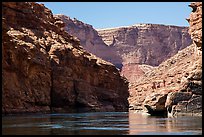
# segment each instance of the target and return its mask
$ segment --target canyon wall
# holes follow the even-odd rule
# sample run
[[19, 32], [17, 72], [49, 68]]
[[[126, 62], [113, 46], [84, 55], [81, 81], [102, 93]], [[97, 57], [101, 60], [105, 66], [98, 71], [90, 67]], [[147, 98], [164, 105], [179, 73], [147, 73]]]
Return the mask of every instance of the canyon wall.
[[189, 33], [191, 36], [191, 38], [196, 46], [195, 45], [195, 50], [198, 54], [202, 54], [202, 2], [193, 2], [188, 6], [192, 8], [192, 13], [191, 13], [189, 18], [187, 20], [189, 23], [190, 24]]
[[99, 36], [97, 31], [90, 25], [82, 22], [76, 19], [77, 18], [72, 19], [69, 17], [61, 14], [58, 14], [54, 15], [55, 20], [56, 19], [62, 20], [65, 25], [63, 29], [66, 31], [70, 34], [77, 37], [80, 41], [80, 43], [86, 51], [87, 51], [103, 59], [112, 63], [119, 68], [121, 68], [121, 63], [122, 61], [120, 55], [118, 55], [114, 48], [115, 47], [108, 47], [104, 42], [100, 36]]
[[[180, 50], [190, 45], [191, 41], [190, 37], [188, 33], [188, 28], [186, 27], [170, 26], [166, 25], [150, 24], [137, 24], [132, 26], [97, 30], [99, 34], [107, 45], [111, 47], [115, 47], [117, 53], [121, 56], [123, 68], [122, 66], [121, 74], [127, 77], [130, 83], [134, 83], [141, 76], [147, 71], [151, 70], [152, 66], [157, 66], [164, 61], [174, 55]], [[145, 67], [148, 66], [150, 67]]]
[[[2, 4], [2, 111], [3, 114], [11, 113], [32, 112], [69, 112], [92, 111], [127, 111], [130, 102], [131, 109], [137, 110], [147, 110], [149, 113], [166, 111], [172, 115], [189, 112], [189, 113], [202, 115], [202, 27], [202, 3], [191, 3], [190, 7], [193, 9], [189, 19], [190, 29], [186, 27], [169, 26], [152, 24], [141, 24], [125, 27], [98, 30], [94, 30], [92, 26], [81, 22], [76, 19], [73, 20], [63, 15], [53, 15], [51, 11], [43, 5], [32, 2], [6, 2]], [[120, 76], [120, 73], [128, 78], [128, 80]], [[130, 82], [128, 93], [128, 81]], [[122, 70], [120, 72], [115, 66]], [[192, 37], [193, 45], [191, 40]]]
[[99, 34], [107, 45], [110, 46], [114, 46], [122, 57], [123, 64], [129, 64], [133, 63], [138, 64], [145, 64], [153, 66], [157, 66], [162, 62], [173, 55], [174, 55], [180, 50], [186, 47], [191, 43], [190, 37], [188, 33], [188, 28], [186, 27], [170, 26], [166, 25], [150, 24], [136, 24], [136, 25], [125, 27], [114, 28], [106, 29], [101, 29], [97, 30]]
[[162, 113], [166, 112], [167, 114], [172, 116], [189, 114], [192, 115], [198, 115], [202, 116], [202, 46], [201, 48], [202, 42], [202, 2], [197, 2], [195, 3], [191, 3], [190, 7], [193, 9], [190, 15], [190, 19], [186, 19], [190, 22], [189, 32], [194, 43], [182, 50], [172, 57], [168, 59], [155, 68], [151, 71], [147, 73], [136, 83], [131, 88], [129, 101], [130, 103], [131, 109], [138, 110], [145, 110], [149, 113], [154, 114]]
[[77, 38], [70, 35], [63, 30], [64, 24], [61, 20], [54, 18], [52, 12], [42, 4], [38, 4], [33, 2], [3, 2], [2, 5], [2, 114], [29, 112], [69, 112], [92, 111], [128, 111], [128, 83], [126, 79], [120, 76], [118, 69], [112, 64], [99, 58], [92, 54], [85, 51]]
[[123, 75], [127, 78], [130, 83], [133, 83], [139, 79], [146, 71], [150, 71], [153, 67], [157, 66], [164, 61], [170, 57], [174, 55], [180, 50], [186, 47], [192, 43], [192, 41], [188, 32], [188, 27], [183, 27], [163, 25], [153, 24], [139, 24], [131, 26], [96, 30], [91, 26], [76, 19], [72, 19], [64, 15], [55, 15], [55, 18], [61, 18], [65, 24], [64, 30], [80, 39], [81, 43], [86, 50], [98, 56], [107, 61], [109, 61], [121, 70], [121, 75]]

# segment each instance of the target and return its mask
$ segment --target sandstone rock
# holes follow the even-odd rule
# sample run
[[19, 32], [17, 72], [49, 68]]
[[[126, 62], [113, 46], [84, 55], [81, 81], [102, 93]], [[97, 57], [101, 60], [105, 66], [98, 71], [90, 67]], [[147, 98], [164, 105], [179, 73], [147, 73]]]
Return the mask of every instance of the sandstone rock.
[[172, 109], [171, 107], [174, 105], [178, 105], [177, 104], [182, 101], [186, 101], [190, 99], [192, 95], [192, 93], [190, 92], [172, 92], [170, 93], [169, 93], [167, 97], [165, 102], [165, 106], [168, 110], [170, 113]]
[[[121, 74], [128, 78], [130, 83], [136, 83], [139, 79], [147, 71], [140, 69], [139, 65], [144, 65], [142, 64], [153, 66], [157, 66], [164, 61], [170, 57], [174, 55], [180, 50], [188, 46], [191, 42], [190, 37], [188, 34], [188, 28], [186, 27], [167, 26], [163, 25], [151, 24], [136, 24], [136, 25], [125, 27], [113, 28], [107, 29], [97, 30], [100, 36], [101, 36], [105, 43], [114, 48], [118, 54], [122, 57], [122, 63], [121, 61], [122, 67]], [[132, 68], [139, 68], [137, 69], [131, 69]], [[132, 72], [127, 69], [129, 68]], [[116, 64], [113, 62], [112, 60], [113, 64]]]
[[[130, 91], [130, 96], [132, 93], [132, 97], [129, 98], [130, 102], [130, 104], [132, 104], [131, 102], [135, 100], [139, 101], [141, 103], [143, 102], [146, 96], [152, 94], [150, 93], [164, 91], [169, 92], [179, 90], [179, 89], [180, 88], [175, 85], [174, 87], [173, 84], [177, 84], [176, 81], [176, 80], [180, 79], [181, 81], [183, 76], [181, 76], [186, 74], [182, 72], [182, 71], [187, 69], [191, 67], [191, 63], [185, 63], [192, 58], [190, 58], [186, 59], [193, 54], [193, 46], [190, 46], [171, 58], [167, 60], [162, 63], [157, 67], [152, 68], [151, 71], [148, 72], [144, 74], [144, 76], [139, 79], [138, 78], [138, 82], [131, 85], [133, 86], [130, 87], [131, 93]], [[160, 88], [152, 89], [153, 84], [154, 82], [157, 84], [159, 84]], [[174, 60], [175, 62], [174, 64], [168, 63], [172, 61], [170, 60]], [[166, 80], [165, 85], [164, 87], [163, 80]], [[182, 66], [182, 64], [186, 64], [182, 67], [178, 67], [178, 66]], [[177, 70], [174, 68], [178, 68]], [[179, 62], [182, 61], [184, 62]]]
[[86, 50], [94, 54], [103, 59], [112, 63], [121, 70], [121, 75], [123, 75], [127, 78], [130, 83], [136, 82], [147, 70], [140, 67], [143, 65], [154, 66], [158, 66], [162, 62], [170, 57], [174, 55], [180, 50], [190, 45], [191, 41], [190, 36], [188, 33], [188, 28], [186, 27], [169, 26], [153, 24], [139, 24], [131, 26], [106, 29], [100, 29], [96, 30], [90, 25], [82, 22], [76, 19], [72, 19], [64, 15], [55, 15], [55, 18], [62, 19], [65, 24], [64, 30], [65, 30], [72, 35], [77, 37], [80, 39], [81, 43]]
[[114, 64], [116, 67], [121, 68], [121, 58], [117, 53], [113, 47], [108, 47], [104, 42], [100, 36], [99, 36], [97, 31], [90, 25], [82, 22], [76, 19], [71, 19], [70, 17], [60, 14], [56, 14], [58, 15], [54, 15], [54, 18], [62, 21], [66, 25], [62, 28], [70, 34], [78, 38], [79, 39], [81, 44], [85, 50], [101, 58]]
[[201, 80], [199, 81], [190, 81], [185, 84], [188, 86], [185, 87], [188, 92], [192, 92], [194, 94], [202, 95], [202, 81]]
[[199, 49], [202, 50], [202, 2], [193, 2], [189, 5], [192, 9], [192, 11], [189, 18], [189, 23], [190, 25], [189, 30], [189, 34], [190, 34], [192, 39]]
[[[144, 77], [140, 78], [140, 82], [131, 86], [136, 90], [132, 90], [132, 93], [129, 99], [130, 105], [136, 102], [140, 103], [144, 101], [144, 97], [142, 97], [147, 95], [146, 91], [153, 92], [158, 94], [162, 91], [166, 89], [171, 89], [168, 95], [165, 103], [165, 107], [166, 107], [169, 115], [181, 115], [185, 114], [196, 115], [202, 115], [202, 74], [202, 47], [201, 49], [202, 41], [202, 25], [200, 24], [202, 21], [202, 3], [192, 3], [190, 5], [193, 9], [189, 19], [186, 20], [189, 21], [190, 25], [189, 33], [191, 34], [191, 38], [193, 39], [194, 43], [188, 47], [180, 51], [175, 55], [162, 63], [157, 67], [153, 68], [153, 70], [149, 72], [144, 74]], [[153, 83], [157, 79], [165, 79], [167, 85], [162, 87], [152, 89], [152, 86], [146, 84], [149, 83]], [[147, 107], [151, 109], [151, 104]], [[150, 101], [151, 103], [154, 103], [154, 101]]]
[[187, 101], [182, 101], [178, 102], [178, 104], [172, 106], [172, 108], [171, 112], [167, 113], [172, 116], [187, 115], [195, 115], [202, 116], [202, 96], [197, 95], [193, 95], [192, 98]]
[[[145, 100], [146, 96], [153, 94], [159, 94], [165, 92], [169, 94], [168, 96], [173, 95], [177, 95], [173, 98], [175, 103], [170, 102], [172, 103], [172, 110], [174, 113], [173, 109], [176, 109], [178, 113], [177, 114], [179, 113], [178, 109], [185, 105], [180, 102], [182, 102], [189, 101], [193, 95], [198, 94], [196, 95], [201, 95], [202, 93], [202, 83], [200, 78], [202, 77], [202, 73], [200, 65], [193, 65], [194, 63], [199, 62], [200, 62], [201, 56], [197, 58], [191, 58], [194, 54], [194, 45], [192, 45], [182, 50], [177, 54], [169, 59], [160, 64], [159, 66], [154, 68], [150, 71], [147, 73], [145, 73], [143, 77], [138, 80], [138, 83], [132, 84], [131, 87], [129, 101], [130, 105], [136, 105], [135, 102], [137, 102], [137, 104], [143, 104]], [[154, 108], [155, 104], [154, 106], [155, 101], [150, 101], [149, 106]], [[186, 111], [186, 108], [179, 112], [181, 112], [192, 113], [190, 111]], [[153, 83], [156, 83], [157, 87], [153, 89]], [[169, 97], [166, 98], [168, 99], [164, 103], [168, 104]], [[174, 64], [171, 64], [172, 60], [174, 60]], [[165, 80], [165, 87], [164, 85], [163, 80]], [[167, 104], [165, 107], [167, 108]]]
[[[27, 28], [31, 27], [29, 23], [35, 23], [32, 26], [36, 26], [37, 22], [33, 21], [37, 18], [32, 14], [28, 14], [24, 11], [32, 11], [30, 7], [34, 6], [35, 8], [44, 9], [39, 16], [44, 17], [50, 12], [48, 11], [44, 12], [45, 9], [40, 6], [33, 3], [17, 3], [13, 2], [9, 3], [5, 2], [7, 3], [3, 3], [2, 18], [3, 25], [2, 42], [2, 52], [3, 56], [2, 63], [2, 109], [2, 113], [32, 112], [50, 112], [50, 96], [51, 82], [51, 78], [50, 71], [51, 73], [51, 68], [49, 60], [48, 55], [40, 51], [41, 47], [37, 45], [33, 44], [34, 39], [35, 38], [31, 36], [30, 31], [25, 30], [24, 26], [28, 25]], [[32, 20], [31, 22], [28, 20]]]
[[194, 96], [196, 97], [192, 97], [188, 102], [187, 107], [187, 112], [191, 112], [189, 113], [194, 114], [199, 113], [197, 114], [202, 115], [202, 96]]
[[116, 69], [114, 65], [91, 54], [84, 50], [80, 44], [80, 42], [77, 38], [70, 35], [62, 29], [63, 25], [62, 21], [53, 17], [52, 12], [43, 5], [32, 2], [3, 2], [2, 19], [2, 50], [3, 56], [2, 63], [3, 67], [2, 74], [2, 114], [11, 113], [34, 112], [68, 112], [91, 111], [128, 111], [128, 83], [126, 79], [120, 76], [118, 69]]
[[167, 96], [167, 93], [152, 93], [152, 94], [146, 97], [143, 103], [144, 107], [147, 109], [147, 113], [149, 113], [153, 115], [158, 114], [160, 113], [161, 115], [166, 113], [166, 108], [165, 104]]
[[[97, 30], [99, 34], [107, 45], [112, 46], [116, 49], [117, 53], [122, 57], [122, 63], [123, 65], [132, 63], [133, 65], [134, 63], [141, 64], [145, 64], [153, 66], [157, 66], [162, 62], [170, 57], [174, 55], [180, 50], [190, 45], [191, 41], [190, 37], [188, 33], [188, 28], [186, 27], [169, 26], [154, 24], [138, 24], [130, 26], [106, 29], [99, 29]], [[108, 42], [110, 41], [115, 41], [113, 42]]]

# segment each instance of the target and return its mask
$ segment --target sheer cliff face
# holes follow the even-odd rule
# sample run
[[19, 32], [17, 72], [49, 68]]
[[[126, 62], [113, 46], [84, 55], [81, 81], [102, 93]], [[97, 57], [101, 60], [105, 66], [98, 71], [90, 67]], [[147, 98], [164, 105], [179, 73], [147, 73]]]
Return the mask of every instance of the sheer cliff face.
[[139, 24], [134, 26], [126, 27], [115, 28], [109, 29], [97, 30], [99, 34], [108, 46], [112, 46], [116, 48], [116, 50], [122, 58], [123, 64], [137, 63], [138, 64], [145, 64], [153, 66], [157, 66], [162, 62], [173, 55], [174, 55], [180, 50], [188, 46], [191, 42], [190, 36], [189, 36], [187, 27], [182, 27], [170, 26], [151, 24]]
[[121, 63], [122, 61], [120, 55], [118, 55], [114, 48], [115, 47], [108, 47], [104, 42], [100, 36], [99, 36], [97, 31], [90, 25], [82, 22], [74, 18], [75, 19], [72, 19], [67, 16], [59, 14], [58, 14], [53, 16], [55, 17], [53, 18], [62, 20], [65, 25], [63, 29], [69, 33], [70, 34], [77, 37], [80, 41], [81, 44], [85, 50], [91, 53], [96, 55], [101, 58], [114, 64], [118, 67], [120, 68], [121, 67]]
[[121, 70], [121, 74], [127, 78], [130, 83], [134, 83], [141, 76], [147, 71], [151, 70], [152, 66], [157, 66], [164, 61], [170, 57], [174, 55], [180, 50], [186, 47], [192, 43], [187, 27], [182, 27], [170, 26], [151, 24], [141, 24], [127, 27], [123, 27], [108, 29], [96, 30], [90, 25], [84, 23], [75, 19], [71, 19], [64, 15], [55, 15], [55, 18], [58, 18], [62, 19], [65, 25], [64, 30], [80, 39], [81, 43], [86, 50], [112, 63]]
[[141, 24], [128, 27], [116, 28], [100, 30], [97, 30], [99, 34], [107, 45], [114, 47], [119, 55], [122, 59], [122, 64], [123, 66], [121, 72], [122, 75], [126, 76], [130, 83], [135, 83], [146, 71], [150, 69], [143, 69], [144, 65], [149, 65], [151, 69], [151, 66], [157, 66], [164, 61], [170, 57], [174, 55], [180, 50], [190, 45], [191, 41], [190, 37], [188, 33], [188, 28], [186, 27], [167, 26], [163, 25], [149, 24]]
[[2, 113], [40, 112], [48, 112], [55, 111], [59, 112], [64, 111], [70, 112], [71, 111], [128, 111], [128, 84], [126, 80], [120, 76], [119, 72], [112, 64], [101, 59], [85, 51], [80, 44], [80, 42], [77, 38], [70, 35], [62, 29], [60, 28], [65, 26], [62, 21], [53, 17], [52, 12], [43, 5], [31, 2], [6, 2], [2, 4], [2, 51], [3, 55], [2, 64]]

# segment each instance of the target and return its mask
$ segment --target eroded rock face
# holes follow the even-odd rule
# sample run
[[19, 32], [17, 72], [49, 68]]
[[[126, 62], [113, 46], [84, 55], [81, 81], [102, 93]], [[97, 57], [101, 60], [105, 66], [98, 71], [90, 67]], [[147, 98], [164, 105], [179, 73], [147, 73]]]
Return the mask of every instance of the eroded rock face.
[[[130, 83], [134, 83], [136, 79], [137, 79], [146, 72], [140, 68], [140, 65], [144, 65], [142, 64], [153, 66], [157, 66], [164, 61], [174, 55], [180, 50], [190, 45], [191, 41], [190, 37], [188, 33], [188, 28], [186, 27], [169, 26], [153, 24], [138, 24], [133, 26], [105, 29], [97, 30], [99, 34], [107, 45], [115, 48], [117, 53], [121, 56], [122, 60], [122, 65], [126, 67], [122, 67], [121, 74], [127, 77]], [[136, 75], [137, 78], [135, 79], [131, 76], [129, 76], [129, 71], [127, 70], [128, 66], [131, 68], [139, 68], [131, 74]], [[143, 72], [144, 73], [140, 73], [140, 71]]]
[[147, 71], [148, 71], [154, 66], [158, 66], [162, 62], [174, 55], [180, 50], [188, 46], [192, 42], [188, 33], [188, 28], [186, 27], [169, 26], [153, 24], [140, 24], [127, 27], [122, 27], [107, 29], [103, 29], [95, 30], [92, 26], [82, 22], [76, 19], [72, 19], [64, 15], [55, 15], [55, 18], [59, 18], [62, 19], [65, 25], [63, 29], [74, 36], [78, 37], [80, 39], [81, 43], [86, 50], [94, 54], [103, 59], [112, 63], [121, 70], [121, 75], [123, 75], [127, 78], [130, 83], [133, 83]]
[[51, 94], [53, 99], [52, 104], [53, 111], [63, 110], [66, 111], [67, 107], [79, 111], [127, 111], [129, 105], [127, 99], [129, 95], [128, 92], [128, 82], [120, 76], [119, 71], [115, 67], [115, 66], [98, 58], [97, 57], [82, 50], [72, 49], [72, 47], [64, 48], [56, 46], [52, 46], [49, 53], [53, 59], [51, 63], [52, 68], [53, 86]]
[[[190, 3], [193, 8], [193, 12], [190, 16], [190, 27], [189, 32], [194, 42], [188, 47], [180, 51], [175, 55], [162, 63], [157, 67], [147, 73], [145, 73], [143, 78], [140, 79], [140, 82], [132, 86], [129, 101], [131, 106], [137, 110], [141, 110], [145, 108], [140, 106], [145, 105], [151, 110], [153, 110], [152, 108], [156, 108], [154, 110], [161, 110], [161, 108], [165, 111], [166, 110], [169, 115], [184, 115], [188, 114], [193, 115], [198, 115], [202, 116], [202, 53], [202, 48], [199, 47], [199, 41], [202, 46], [202, 40], [199, 39], [202, 38], [200, 31], [202, 32], [202, 25], [200, 29], [200, 20], [202, 23], [202, 13], [200, 12], [202, 8], [202, 3]], [[163, 93], [167, 93], [167, 98], [162, 104], [163, 108], [161, 107], [158, 109], [154, 106], [160, 102], [155, 99], [149, 97], [149, 95], [156, 94], [160, 94]]]
[[187, 18], [187, 22], [188, 21], [190, 25], [189, 30], [189, 34], [190, 34], [193, 41], [196, 45], [198, 49], [198, 50], [202, 51], [202, 2], [193, 2], [189, 5], [192, 9], [192, 11], [188, 20]]
[[[43, 35], [43, 31], [41, 28], [42, 25], [47, 25], [47, 29], [52, 25], [48, 24], [43, 24], [37, 25], [38, 21], [40, 22], [42, 19], [46, 19], [49, 21], [51, 21], [49, 17], [51, 11], [47, 9], [40, 5], [32, 3], [20, 3], [12, 2], [8, 3], [3, 3], [2, 16], [2, 52], [3, 56], [2, 63], [2, 113], [30, 112], [46, 112], [50, 111], [50, 107], [51, 101], [50, 102], [51, 79], [51, 67], [48, 54], [45, 51], [44, 47], [41, 46], [40, 41], [42, 37], [39, 35]], [[38, 13], [38, 17], [31, 13], [35, 12], [34, 11]]]
[[[167, 100], [166, 104], [167, 109], [170, 109], [170, 115], [178, 115], [184, 113], [188, 113], [196, 115], [202, 115], [202, 2], [193, 2], [189, 5], [192, 9], [189, 20], [188, 18], [187, 20], [190, 25], [189, 30], [189, 34], [190, 34], [193, 41], [194, 47], [194, 54], [193, 58], [197, 58], [196, 59], [192, 66], [194, 69], [187, 78], [188, 83], [187, 81], [183, 86], [183, 87], [182, 91], [186, 91], [193, 95], [189, 98], [185, 99], [186, 98], [172, 96], [172, 94], [169, 94]], [[179, 100], [178, 103], [173, 104], [175, 100]]]
[[[194, 100], [193, 96], [198, 98], [202, 97], [202, 71], [201, 73], [202, 67], [201, 56], [194, 58], [193, 57], [195, 53], [194, 50], [194, 44], [182, 50], [177, 54], [166, 61], [162, 63], [156, 68], [149, 72], [144, 74], [144, 76], [140, 79], [138, 83], [131, 85], [130, 92], [129, 102], [132, 107], [136, 110], [146, 110], [145, 105], [147, 105], [157, 111], [157, 110], [161, 111], [162, 107], [164, 111], [168, 110], [170, 115], [179, 115], [182, 113], [195, 113], [202, 116], [202, 102], [197, 102], [198, 105], [194, 105], [195, 112], [183, 108], [188, 108], [191, 106], [191, 110], [193, 109], [191, 104], [189, 103]], [[155, 94], [162, 94], [167, 93], [167, 99], [163, 103], [160, 108], [160, 109], [156, 109], [156, 104], [161, 103], [157, 99], [149, 98]], [[185, 104], [186, 107], [180, 107]], [[147, 104], [146, 100], [150, 100]], [[182, 111], [178, 110], [182, 108]]]
[[147, 96], [144, 101], [143, 104], [146, 109], [147, 109], [147, 113], [149, 113], [153, 115], [165, 115], [167, 114], [165, 110], [166, 110], [165, 108], [165, 104], [167, 96], [168, 93], [164, 93], [166, 92], [162, 93], [152, 93], [152, 94]]
[[55, 20], [56, 19], [62, 20], [64, 24], [64, 27], [61, 27], [70, 34], [77, 37], [80, 41], [81, 44], [85, 50], [101, 58], [114, 64], [116, 67], [121, 68], [122, 66], [121, 62], [122, 62], [120, 54], [119, 56], [114, 48], [115, 47], [108, 47], [104, 42], [100, 36], [99, 36], [97, 31], [90, 25], [80, 21], [76, 19], [77, 18], [71, 19], [70, 17], [60, 14], [54, 15]]
[[99, 34], [107, 45], [110, 46], [114, 46], [122, 57], [123, 61], [123, 64], [135, 63], [140, 64], [145, 64], [153, 66], [157, 66], [162, 62], [168, 58], [174, 55], [180, 50], [186, 47], [191, 43], [190, 37], [188, 34], [188, 28], [186, 27], [169, 26], [153, 24], [139, 24], [127, 27], [122, 27], [109, 29], [105, 29], [97, 30]]
[[[173, 97], [171, 94], [167, 96], [173, 99], [167, 99], [166, 105], [168, 109], [172, 109], [171, 113], [169, 114], [174, 115], [178, 115], [184, 113], [188, 113], [196, 115], [202, 115], [202, 2], [193, 2], [189, 5], [192, 9], [192, 11], [189, 19], [187, 19], [190, 25], [189, 30], [189, 34], [190, 34], [193, 41], [194, 47], [194, 54], [193, 58], [197, 58], [196, 59], [193, 63], [192, 68], [194, 68], [190, 74], [187, 78], [188, 83], [187, 81], [183, 86], [182, 92], [183, 91], [187, 91], [187, 93], [191, 93], [192, 94], [191, 98], [187, 99], [186, 101], [184, 100], [180, 97]], [[175, 99], [176, 100], [177, 100], [180, 99], [182, 100], [173, 105], [168, 103], [173, 103]]]
[[43, 5], [32, 2], [3, 2], [2, 17], [2, 50], [3, 56], [2, 63], [3, 67], [2, 74], [2, 114], [11, 113], [34, 112], [60, 112], [64, 111], [68, 112], [75, 111], [128, 111], [128, 83], [125, 78], [121, 77], [114, 65], [99, 58], [85, 51], [80, 44], [80, 42], [77, 38], [70, 35], [62, 29], [63, 25], [64, 25], [62, 21], [53, 17], [52, 12]]

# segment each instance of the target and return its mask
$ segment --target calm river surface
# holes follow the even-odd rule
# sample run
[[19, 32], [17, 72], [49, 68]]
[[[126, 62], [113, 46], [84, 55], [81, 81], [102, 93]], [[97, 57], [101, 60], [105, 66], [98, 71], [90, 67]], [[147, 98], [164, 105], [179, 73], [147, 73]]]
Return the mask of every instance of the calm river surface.
[[155, 117], [147, 115], [140, 113], [135, 113], [131, 111], [129, 112], [101, 112], [79, 113], [70, 113], [66, 114], [62, 113], [48, 114], [36, 114], [16, 115], [2, 116], [2, 134], [5, 135], [11, 134], [20, 135], [202, 135], [202, 117], [194, 116], [182, 116], [175, 118], [159, 117]]

